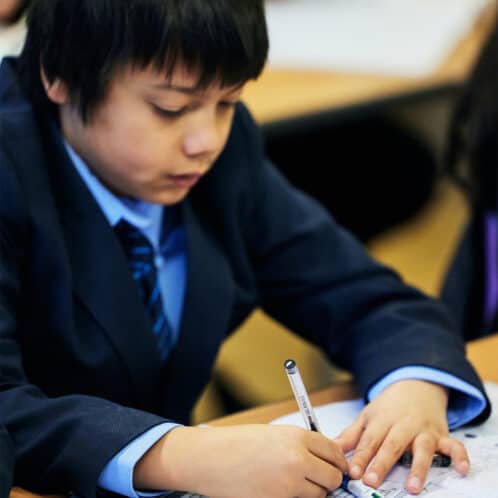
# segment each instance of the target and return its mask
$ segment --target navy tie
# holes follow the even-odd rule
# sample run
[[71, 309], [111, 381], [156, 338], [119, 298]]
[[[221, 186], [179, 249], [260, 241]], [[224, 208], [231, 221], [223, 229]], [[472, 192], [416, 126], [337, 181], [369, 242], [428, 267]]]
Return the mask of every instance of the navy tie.
[[145, 238], [137, 228], [122, 219], [114, 229], [122, 245], [128, 259], [133, 278], [137, 284], [142, 301], [145, 306], [150, 318], [153, 333], [156, 338], [160, 357], [163, 362], [166, 359], [171, 349], [172, 334], [169, 324], [165, 315], [158, 277], [154, 261], [154, 253], [153, 248], [149, 241]]

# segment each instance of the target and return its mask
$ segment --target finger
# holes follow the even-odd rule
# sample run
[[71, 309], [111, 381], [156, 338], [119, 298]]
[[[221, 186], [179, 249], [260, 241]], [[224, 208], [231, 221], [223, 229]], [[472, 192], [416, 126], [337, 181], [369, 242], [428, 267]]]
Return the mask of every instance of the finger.
[[297, 496], [300, 498], [326, 498], [328, 491], [324, 488], [312, 482], [305, 479], [300, 487], [300, 489], [296, 490], [295, 496]]
[[306, 460], [304, 472], [307, 479], [327, 490], [332, 490], [338, 488], [341, 484], [344, 471], [325, 461], [311, 454], [310, 458]]
[[349, 452], [357, 446], [362, 434], [364, 430], [364, 424], [363, 417], [360, 416], [348, 427], [339, 434], [333, 441], [341, 447], [344, 453]]
[[426, 434], [421, 434], [414, 439], [412, 446], [413, 459], [411, 469], [405, 484], [405, 487], [407, 491], [413, 494], [417, 494], [421, 492], [425, 483], [427, 476], [427, 474], [431, 466], [434, 454], [437, 448], [437, 442], [435, 438], [425, 433]]
[[365, 470], [373, 457], [377, 452], [388, 431], [388, 426], [370, 425], [362, 434], [349, 464], [349, 473], [353, 479], [360, 479], [363, 475]]
[[343, 472], [347, 472], [348, 468], [348, 463], [340, 446], [330, 439], [319, 433], [310, 432], [309, 435], [308, 450], [317, 457], [333, 465], [338, 468]]
[[401, 424], [397, 424], [391, 428], [384, 440], [381, 443], [373, 461], [370, 466], [364, 478], [366, 484], [377, 487], [382, 483], [385, 477], [401, 456], [402, 454], [412, 441], [413, 436], [409, 427]]
[[440, 438], [437, 450], [441, 453], [451, 457], [454, 466], [459, 473], [463, 475], [469, 474], [470, 466], [470, 460], [466, 449], [463, 443], [455, 439], [448, 436]]

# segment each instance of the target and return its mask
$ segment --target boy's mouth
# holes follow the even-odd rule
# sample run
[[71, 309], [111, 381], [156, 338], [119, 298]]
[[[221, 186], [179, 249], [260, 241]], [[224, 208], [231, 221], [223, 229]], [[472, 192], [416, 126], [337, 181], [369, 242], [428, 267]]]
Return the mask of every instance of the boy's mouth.
[[168, 175], [168, 179], [177, 186], [183, 188], [188, 188], [194, 186], [199, 180], [203, 176], [200, 174], [186, 174], [182, 175]]

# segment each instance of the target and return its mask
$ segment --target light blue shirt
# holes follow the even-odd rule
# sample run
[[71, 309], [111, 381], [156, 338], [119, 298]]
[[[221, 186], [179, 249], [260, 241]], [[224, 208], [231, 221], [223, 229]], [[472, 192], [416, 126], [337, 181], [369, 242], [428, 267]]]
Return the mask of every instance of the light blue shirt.
[[[111, 226], [115, 226], [122, 218], [142, 231], [154, 248], [156, 265], [160, 281], [165, 311], [172, 327], [175, 342], [177, 340], [185, 290], [186, 266], [185, 231], [182, 225], [177, 227], [162, 241], [163, 216], [167, 216], [168, 210], [162, 206], [141, 201], [119, 198], [110, 192], [89, 169], [71, 147], [66, 143], [66, 148], [76, 169], [99, 205]], [[416, 379], [429, 381], [453, 389], [447, 414], [449, 428], [454, 429], [468, 422], [476, 417], [485, 409], [486, 403], [484, 396], [473, 386], [453, 376], [439, 370], [430, 368], [412, 366], [398, 369], [387, 375], [371, 388], [367, 397], [372, 400], [391, 384], [401, 380]], [[135, 465], [142, 457], [160, 438], [177, 425], [169, 423], [163, 423], [151, 429], [131, 442], [117, 454], [106, 466], [99, 477], [98, 484], [101, 488], [134, 498], [152, 496], [156, 496], [161, 493], [151, 493], [137, 492], [133, 487], [133, 474]]]

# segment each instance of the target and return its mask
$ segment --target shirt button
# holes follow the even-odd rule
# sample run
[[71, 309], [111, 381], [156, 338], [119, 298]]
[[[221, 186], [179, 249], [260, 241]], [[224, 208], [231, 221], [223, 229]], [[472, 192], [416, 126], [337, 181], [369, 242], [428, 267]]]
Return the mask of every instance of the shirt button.
[[160, 256], [156, 256], [154, 260], [156, 267], [160, 269], [161, 268], [163, 267], [164, 263], [164, 261], [162, 257]]

